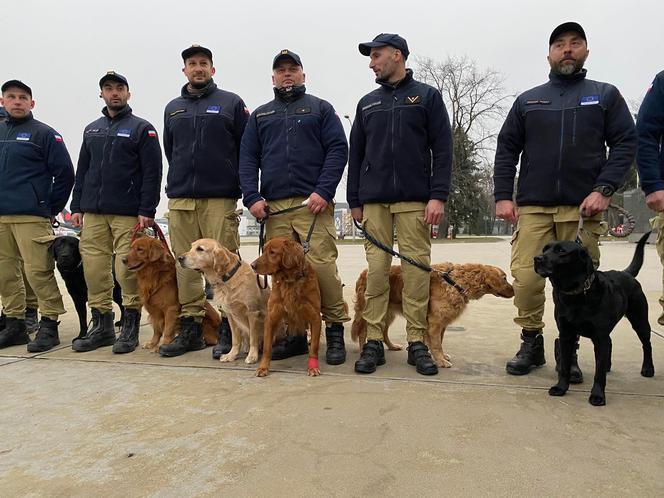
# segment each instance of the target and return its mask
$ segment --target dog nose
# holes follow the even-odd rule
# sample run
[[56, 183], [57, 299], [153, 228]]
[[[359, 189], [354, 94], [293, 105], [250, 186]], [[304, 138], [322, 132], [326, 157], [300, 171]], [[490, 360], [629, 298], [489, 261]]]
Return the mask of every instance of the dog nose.
[[257, 264], [256, 266], [257, 261], [253, 261], [250, 266], [251, 266], [251, 267], [255, 272], [256, 270], [256, 268]]
[[184, 263], [185, 259], [186, 258], [182, 255], [177, 258], [179, 263], [182, 265]]

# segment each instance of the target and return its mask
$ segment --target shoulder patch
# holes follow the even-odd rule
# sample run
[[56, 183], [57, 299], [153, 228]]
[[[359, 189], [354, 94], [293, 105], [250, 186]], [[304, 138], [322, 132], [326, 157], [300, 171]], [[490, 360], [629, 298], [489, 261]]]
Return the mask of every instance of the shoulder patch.
[[170, 118], [171, 117], [181, 113], [186, 112], [186, 109], [179, 109], [169, 113]]
[[266, 117], [267, 116], [272, 115], [276, 113], [276, 110], [270, 110], [272, 111], [261, 112], [256, 114], [256, 118]]
[[363, 111], [365, 111], [373, 107], [380, 105], [382, 102], [383, 101], [378, 101], [367, 105], [366, 105], [360, 109]]
[[63, 140], [62, 136], [58, 134], [54, 134], [54, 138], [56, 142], [63, 142]]
[[409, 96], [405, 97], [404, 102], [404, 103], [409, 105], [412, 104], [417, 104], [421, 103], [421, 97], [420, 95], [416, 95], [414, 96]]
[[156, 138], [157, 136], [157, 134], [155, 130], [148, 130], [148, 135], [149, 137]]

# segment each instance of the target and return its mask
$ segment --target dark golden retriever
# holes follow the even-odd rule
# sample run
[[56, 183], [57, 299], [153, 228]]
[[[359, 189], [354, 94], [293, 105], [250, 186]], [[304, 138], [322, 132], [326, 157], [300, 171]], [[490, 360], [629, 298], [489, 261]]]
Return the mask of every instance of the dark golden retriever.
[[263, 254], [250, 265], [259, 275], [272, 275], [272, 289], [268, 302], [268, 315], [265, 322], [262, 358], [255, 375], [262, 377], [268, 374], [275, 332], [284, 320], [288, 323], [288, 331], [305, 331], [310, 327], [311, 339], [309, 351], [308, 376], [319, 376], [318, 353], [321, 330], [321, 303], [319, 286], [316, 273], [310, 263], [306, 261], [303, 247], [298, 243], [285, 237], [279, 237], [269, 240], [265, 245]]
[[[181, 308], [178, 298], [175, 261], [173, 257], [159, 240], [148, 237], [138, 237], [131, 245], [130, 251], [122, 260], [129, 270], [136, 271], [140, 298], [143, 306], [149, 314], [149, 318], [153, 328], [153, 338], [142, 347], [157, 353], [160, 344], [170, 344], [179, 331], [179, 322], [178, 318]], [[218, 336], [217, 330], [220, 324], [220, 316], [207, 301], [205, 307], [205, 316], [202, 323], [205, 344], [210, 345], [217, 344]]]
[[[486, 294], [492, 294], [499, 297], [510, 298], [514, 297], [514, 290], [507, 281], [506, 274], [499, 268], [490, 265], [439, 263], [431, 266], [436, 270], [450, 272], [450, 276], [466, 291], [463, 295], [434, 272], [430, 273], [430, 296], [428, 312], [428, 330], [425, 339], [434, 359], [439, 367], [447, 368], [452, 366], [449, 355], [445, 354], [442, 347], [443, 336], [447, 326], [454, 321], [463, 313], [469, 300], [479, 299]], [[400, 266], [392, 266], [389, 273], [390, 289], [389, 304], [383, 336], [383, 341], [390, 350], [398, 350], [402, 347], [391, 343], [388, 334], [389, 327], [397, 315], [402, 315], [402, 300], [403, 280]], [[367, 327], [362, 315], [366, 305], [364, 295], [366, 288], [366, 269], [360, 275], [356, 283], [355, 313], [351, 331], [352, 340], [358, 340], [361, 348], [366, 341]]]
[[222, 246], [218, 241], [211, 239], [200, 239], [192, 243], [190, 251], [181, 255], [178, 259], [183, 267], [202, 272], [214, 290], [214, 302], [222, 308], [228, 317], [232, 333], [232, 347], [229, 353], [220, 357], [220, 362], [230, 362], [236, 359], [241, 349], [249, 350], [244, 363], [257, 363], [262, 344], [268, 299], [270, 294], [270, 287], [263, 289], [258, 285], [257, 276], [247, 262], [242, 261], [238, 256]]

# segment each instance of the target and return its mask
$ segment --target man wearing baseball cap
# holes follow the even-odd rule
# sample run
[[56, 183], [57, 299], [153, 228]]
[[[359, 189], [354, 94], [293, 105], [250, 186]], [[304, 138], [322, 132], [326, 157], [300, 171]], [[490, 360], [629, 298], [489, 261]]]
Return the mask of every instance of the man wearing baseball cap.
[[[360, 54], [370, 57], [369, 67], [373, 70], [379, 88], [364, 96], [358, 104], [351, 134], [347, 197], [353, 218], [361, 222], [366, 231], [388, 247], [392, 247], [395, 225], [400, 252], [424, 264], [429, 265], [431, 248], [429, 225], [438, 225], [443, 215], [450, 184], [452, 160], [452, 134], [448, 115], [439, 90], [413, 79], [413, 71], [405, 67], [409, 52], [406, 40], [397, 34], [381, 33], [371, 41], [359, 45]], [[367, 323], [367, 341], [354, 368], [357, 373], [373, 373], [385, 360], [382, 338], [387, 314], [390, 289], [388, 275], [393, 256], [368, 242], [364, 242], [368, 266], [365, 310], [363, 316]], [[408, 342], [408, 361], [421, 375], [434, 375], [439, 371], [423, 339], [428, 327], [429, 273], [405, 262], [402, 266], [403, 280], [403, 306]]]
[[[348, 147], [343, 127], [338, 116], [330, 103], [306, 92], [305, 79], [301, 57], [285, 48], [275, 56], [272, 64], [273, 100], [257, 108], [251, 115], [242, 140], [240, 159], [240, 175], [244, 204], [257, 219], [265, 219], [267, 239], [284, 235], [302, 243], [308, 238], [311, 226], [310, 249], [305, 255], [316, 271], [320, 287], [322, 315], [327, 325], [325, 330], [327, 346], [326, 357], [327, 364], [336, 365], [344, 363], [346, 358], [343, 323], [349, 320], [343, 298], [343, 290], [337, 267], [336, 230], [334, 220], [334, 195], [347, 161]], [[294, 355], [307, 353], [307, 338], [306, 334], [288, 337], [276, 343], [272, 349], [272, 359], [283, 359]], [[271, 211], [292, 210], [274, 217], [268, 217], [266, 210], [268, 204]]]
[[[133, 227], [138, 223], [141, 228], [152, 226], [160, 196], [162, 169], [162, 156], [156, 130], [148, 121], [134, 115], [128, 101], [131, 96], [127, 79], [116, 71], [109, 71], [99, 80], [100, 94], [106, 105], [102, 110], [103, 116], [85, 127], [80, 151], [71, 205], [73, 226], [82, 226], [80, 247], [88, 293], [88, 302], [92, 312], [92, 326], [85, 336], [73, 342], [72, 349], [80, 352], [91, 351], [104, 346], [113, 346], [113, 353], [128, 353], [137, 348], [141, 307], [135, 273], [128, 270], [121, 260], [129, 252]], [[115, 255], [115, 272], [121, 287], [125, 309], [120, 334], [116, 340], [112, 308], [114, 280], [112, 270], [113, 253]]]
[[[633, 120], [625, 101], [616, 87], [607, 83], [589, 80], [583, 67], [589, 53], [585, 30], [577, 22], [565, 22], [554, 29], [549, 38], [548, 61], [550, 66], [549, 81], [525, 92], [517, 98], [503, 125], [498, 138], [494, 170], [494, 192], [497, 216], [516, 225], [512, 243], [511, 271], [514, 278], [516, 317], [514, 321], [521, 329], [521, 348], [506, 365], [507, 372], [513, 375], [523, 375], [545, 363], [542, 319], [545, 301], [545, 280], [534, 272], [533, 259], [550, 240], [575, 240], [580, 216], [584, 218], [580, 238], [592, 257], [595, 268], [599, 265], [598, 239], [603, 230], [600, 225], [602, 212], [607, 208], [615, 190], [621, 186], [634, 158], [636, 147], [636, 134]], [[570, 380], [573, 384], [583, 382], [575, 351]], [[521, 165], [515, 196], [514, 181], [519, 159]], [[567, 348], [578, 348], [578, 342], [559, 346]]]
[[[52, 222], [65, 206], [74, 182], [73, 166], [61, 135], [49, 126], [34, 119], [31, 111], [35, 105], [30, 87], [19, 80], [9, 80], [2, 85], [0, 103], [8, 114], [7, 120], [0, 123], [0, 155], [3, 159], [3, 165], [0, 169], [0, 292], [7, 317], [5, 329], [0, 332], [0, 348], [27, 343], [28, 352], [43, 352], [59, 344], [58, 317], [66, 312], [54, 273], [54, 261], [48, 251], [48, 244], [53, 238]], [[38, 306], [42, 314], [36, 338], [30, 342], [26, 329], [26, 291], [21, 270], [23, 264], [27, 280], [37, 296]]]
[[[249, 113], [242, 99], [234, 93], [220, 89], [213, 79], [215, 72], [211, 49], [194, 44], [181, 53], [184, 64], [183, 72], [188, 81], [181, 90], [181, 95], [166, 106], [164, 118], [164, 146], [169, 165], [166, 190], [169, 201], [169, 234], [174, 251], [177, 255], [189, 250], [192, 242], [200, 238], [213, 238], [232, 251], [238, 251], [239, 245], [237, 202], [241, 195], [238, 173], [240, 143]], [[177, 356], [187, 352], [205, 348], [201, 324], [204, 314], [205, 297], [203, 280], [199, 272], [178, 266], [177, 274], [179, 297], [181, 307], [181, 332], [172, 343], [159, 347], [162, 356]], [[223, 315], [219, 331], [219, 342], [213, 349], [213, 358], [217, 358], [231, 350], [231, 331], [227, 318]]]

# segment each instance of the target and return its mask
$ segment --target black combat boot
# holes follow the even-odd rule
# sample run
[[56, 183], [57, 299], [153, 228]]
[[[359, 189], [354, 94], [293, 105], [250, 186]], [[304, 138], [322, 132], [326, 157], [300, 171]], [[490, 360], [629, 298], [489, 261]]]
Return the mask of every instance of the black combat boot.
[[218, 342], [212, 349], [212, 355], [213, 359], [219, 359], [223, 355], [229, 353], [232, 347], [232, 333], [229, 322], [227, 317], [222, 317], [220, 325], [218, 329], [218, 333], [219, 337]]
[[271, 360], [280, 360], [299, 355], [308, 354], [308, 343], [306, 333], [303, 335], [293, 335], [287, 336], [274, 343], [271, 355]]
[[35, 332], [39, 329], [38, 312], [37, 308], [26, 308], [25, 315], [25, 320], [26, 328], [29, 335]]
[[506, 370], [509, 374], [516, 375], [524, 375], [529, 373], [531, 369], [545, 364], [543, 336], [540, 330], [529, 330], [523, 329], [521, 335], [522, 343], [520, 349], [512, 359], [507, 362], [506, 366]]
[[58, 326], [60, 322], [42, 316], [36, 336], [34, 341], [29, 342], [27, 345], [27, 352], [42, 352], [47, 351], [60, 344], [58, 332]]
[[103, 314], [97, 309], [92, 308], [92, 314], [93, 326], [83, 338], [74, 340], [72, 344], [72, 350], [79, 352], [86, 352], [95, 350], [100, 347], [111, 346], [115, 343], [116, 338], [115, 333], [113, 317], [113, 312], [109, 311]]
[[22, 319], [10, 317], [5, 317], [5, 328], [0, 331], [0, 348], [4, 348], [10, 346], [27, 344], [30, 340], [26, 328], [25, 321]]
[[326, 361], [328, 365], [339, 365], [344, 363], [346, 359], [346, 355], [344, 337], [344, 327], [342, 323], [335, 322], [326, 327], [325, 331], [327, 348], [326, 351]]
[[359, 359], [355, 363], [355, 372], [360, 373], [372, 373], [376, 371], [377, 366], [383, 365], [386, 363], [384, 349], [382, 341], [370, 340], [363, 346]]
[[159, 352], [161, 356], [170, 357], [178, 356], [190, 351], [203, 350], [206, 346], [203, 336], [202, 325], [196, 322], [194, 317], [180, 317], [181, 330], [179, 335], [175, 337], [172, 343], [159, 346]]
[[427, 346], [421, 341], [416, 341], [414, 342], [409, 342], [407, 363], [410, 365], [416, 366], [416, 371], [422, 375], [434, 375], [438, 373], [438, 367], [432, 358]]
[[112, 348], [113, 353], [120, 354], [128, 353], [135, 350], [139, 343], [139, 331], [141, 315], [140, 310], [133, 308], [125, 308], [120, 333]]
[[[570, 377], [569, 382], [572, 384], [579, 384], [583, 382], [583, 375], [581, 370], [578, 364], [578, 356], [577, 352], [579, 347], [578, 336], [576, 341], [570, 369]], [[559, 372], [560, 356], [560, 349], [559, 338], [556, 338], [554, 342], [554, 356], [556, 364], [556, 372]]]

